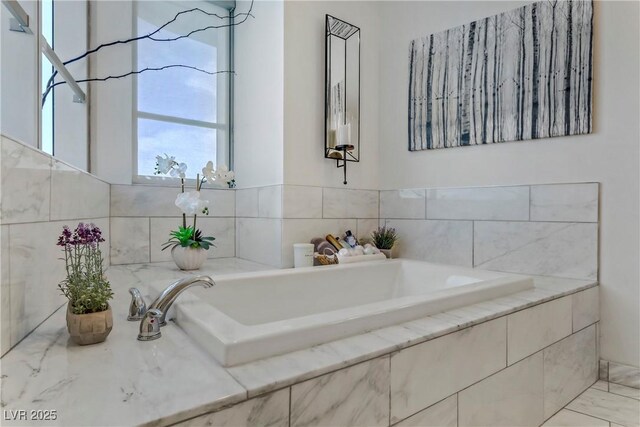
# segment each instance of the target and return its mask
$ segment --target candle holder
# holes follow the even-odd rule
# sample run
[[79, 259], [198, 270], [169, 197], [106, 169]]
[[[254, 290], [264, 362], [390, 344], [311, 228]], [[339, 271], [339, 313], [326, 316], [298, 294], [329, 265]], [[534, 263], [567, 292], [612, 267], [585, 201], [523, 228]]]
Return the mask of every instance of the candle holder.
[[343, 168], [343, 184], [347, 185], [347, 162], [359, 162], [360, 154], [360, 28], [329, 15], [326, 15], [325, 76], [325, 147], [324, 152], [325, 158], [336, 161], [337, 168]]

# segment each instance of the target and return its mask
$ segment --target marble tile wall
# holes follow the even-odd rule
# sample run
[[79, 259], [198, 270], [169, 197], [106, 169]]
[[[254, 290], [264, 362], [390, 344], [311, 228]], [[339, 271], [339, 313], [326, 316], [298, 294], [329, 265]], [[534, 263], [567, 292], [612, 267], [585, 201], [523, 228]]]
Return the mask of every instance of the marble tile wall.
[[576, 183], [572, 184], [560, 184], [438, 189], [409, 189], [380, 191], [380, 222], [397, 229], [399, 235], [398, 256], [402, 257], [510, 272], [592, 280], [598, 276], [598, 229], [599, 185], [595, 183]]
[[[180, 188], [152, 185], [111, 185], [110, 203], [111, 211], [111, 264], [129, 264], [149, 262], [171, 261], [170, 250], [162, 251], [161, 246], [169, 237], [168, 233], [182, 223], [181, 213], [174, 203]], [[205, 235], [215, 237], [215, 247], [208, 251], [209, 258], [234, 257], [236, 252], [236, 226], [235, 222], [236, 202], [235, 190], [203, 188], [201, 197], [209, 201], [209, 216], [199, 215], [197, 221], [197, 228], [201, 229]], [[188, 219], [188, 224], [192, 224], [192, 218]]]
[[0, 310], [1, 314], [0, 353], [4, 354], [49, 316], [66, 301], [56, 286], [64, 277], [64, 262], [60, 260], [60, 248], [55, 245], [63, 225], [74, 227], [80, 222], [93, 222], [101, 228], [106, 241], [102, 246], [106, 265], [109, 265], [109, 227], [109, 184], [75, 168], [57, 160], [42, 152], [2, 136], [1, 143], [1, 224], [0, 228], [1, 246], [0, 250], [2, 283]]
[[604, 360], [600, 360], [599, 369], [599, 379], [607, 381], [611, 383], [617, 384], [637, 389], [640, 389], [640, 368], [635, 367]]
[[[401, 349], [390, 347], [388, 353], [361, 359], [347, 367], [339, 363], [330, 371], [322, 371], [293, 383], [279, 383], [254, 390], [251, 399], [226, 409], [192, 419], [180, 425], [278, 425], [301, 426], [321, 425], [342, 426], [539, 426], [596, 382], [598, 368], [596, 347], [597, 305], [590, 300], [598, 295], [595, 287], [527, 308], [521, 311], [451, 332], [431, 340]], [[522, 347], [522, 357], [512, 363], [508, 363], [507, 350], [517, 338], [516, 346], [522, 346], [528, 335], [537, 345]], [[525, 337], [517, 337], [509, 330], [519, 322], [528, 322], [529, 329], [539, 329], [532, 334], [523, 329], [517, 332]], [[245, 367], [239, 365], [228, 372], [246, 387], [248, 377], [240, 374]], [[271, 369], [295, 370], [295, 359], [287, 359], [290, 363], [281, 366], [271, 365]], [[572, 319], [581, 319], [580, 329], [572, 329]], [[536, 324], [547, 315], [553, 319], [545, 324]], [[558, 319], [558, 309], [566, 310], [568, 315]], [[513, 316], [520, 316], [515, 323], [509, 323]], [[263, 373], [252, 370], [252, 378]], [[255, 368], [264, 371], [264, 364]]]
[[285, 268], [293, 266], [293, 243], [307, 243], [314, 237], [323, 236], [327, 234], [342, 234], [349, 229], [359, 237], [367, 237], [378, 226], [379, 194], [378, 190], [360, 190], [290, 185], [271, 186], [236, 190], [236, 255], [241, 258], [274, 266]]

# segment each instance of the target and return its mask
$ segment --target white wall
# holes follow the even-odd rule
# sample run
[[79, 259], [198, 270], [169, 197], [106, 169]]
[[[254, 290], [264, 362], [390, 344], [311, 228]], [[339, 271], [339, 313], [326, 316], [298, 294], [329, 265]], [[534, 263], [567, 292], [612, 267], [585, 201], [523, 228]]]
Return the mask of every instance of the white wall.
[[[53, 98], [55, 119], [54, 134], [54, 154], [57, 159], [62, 160], [83, 170], [88, 170], [89, 136], [89, 102], [81, 103], [73, 102], [73, 92], [68, 85], [62, 85], [55, 88], [55, 97], [48, 100], [49, 103]], [[88, 39], [88, 26], [78, 24], [87, 21], [88, 11], [87, 3], [83, 1], [57, 1], [55, 4], [54, 49], [63, 62], [87, 51]], [[87, 58], [66, 66], [77, 81], [88, 77], [89, 63]], [[81, 88], [90, 99], [87, 83], [79, 83]]]
[[638, 267], [639, 255], [639, 135], [638, 131], [639, 103], [639, 6], [637, 2], [596, 2], [594, 25], [594, 132], [588, 135], [417, 152], [407, 151], [407, 114], [408, 48], [409, 40], [520, 6], [527, 2], [387, 2], [381, 3], [380, 63], [380, 184], [382, 189], [425, 187], [442, 187], [594, 181], [601, 182], [600, 279], [601, 285], [601, 358], [636, 366], [640, 365], [640, 281]]
[[[284, 38], [284, 4], [280, 1], [259, 1], [254, 3], [252, 14], [256, 16], [235, 27], [235, 139], [234, 144], [236, 181], [239, 188], [263, 186], [283, 183], [283, 127], [284, 119], [283, 106], [284, 84], [283, 78]], [[235, 11], [243, 12], [248, 10], [250, 1], [239, 1]]]
[[21, 5], [30, 18], [30, 24], [33, 34], [9, 31], [9, 21], [12, 16], [4, 5], [0, 5], [0, 87], [1, 99], [0, 130], [2, 134], [23, 142], [34, 147], [38, 147], [39, 112], [39, 86], [38, 79], [39, 45], [37, 35], [39, 27], [37, 1], [21, 1]]
[[[132, 103], [134, 87], [132, 78], [111, 80], [106, 84], [99, 82], [91, 84], [91, 172], [111, 183], [122, 184], [130, 184], [132, 180], [133, 109]], [[91, 2], [91, 47], [119, 39], [127, 39], [132, 36], [133, 6], [131, 1], [95, 1]], [[90, 72], [92, 77], [100, 77], [125, 73], [132, 70], [133, 52], [131, 43], [113, 48], [106, 48], [92, 55]]]
[[[378, 189], [378, 80], [379, 25], [378, 4], [374, 2], [320, 1], [287, 1], [285, 5], [284, 78], [285, 83], [284, 100], [284, 184], [371, 189]], [[324, 38], [326, 13], [334, 16], [361, 28], [361, 139], [360, 144], [361, 162], [348, 164], [348, 186], [343, 186], [343, 169], [337, 169], [335, 161], [324, 159], [324, 125], [325, 43]]]

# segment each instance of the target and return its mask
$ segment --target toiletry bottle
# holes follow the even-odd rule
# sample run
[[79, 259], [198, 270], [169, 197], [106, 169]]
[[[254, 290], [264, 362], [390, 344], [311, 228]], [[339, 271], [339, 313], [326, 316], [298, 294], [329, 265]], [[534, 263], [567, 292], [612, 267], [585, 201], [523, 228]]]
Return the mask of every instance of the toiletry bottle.
[[342, 245], [342, 247], [349, 249], [352, 249], [352, 247], [345, 239], [341, 238], [337, 238], [338, 242]]
[[325, 237], [327, 241], [333, 245], [336, 249], [338, 251], [344, 247], [333, 235], [329, 234]]
[[350, 247], [355, 248], [358, 244], [357, 240], [350, 230], [347, 230], [345, 234], [345, 238], [344, 240], [348, 243]]

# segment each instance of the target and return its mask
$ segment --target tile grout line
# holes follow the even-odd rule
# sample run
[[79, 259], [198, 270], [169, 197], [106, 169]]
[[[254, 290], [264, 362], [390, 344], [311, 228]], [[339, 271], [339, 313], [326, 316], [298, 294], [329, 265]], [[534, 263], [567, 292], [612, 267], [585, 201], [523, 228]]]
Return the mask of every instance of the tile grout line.
[[[570, 409], [565, 406], [559, 411], [558, 412], [565, 410], [579, 414], [583, 415], [600, 420], [610, 423], [614, 422], [603, 418], [588, 414], [572, 409]], [[584, 392], [579, 395], [576, 399], [580, 397]], [[553, 415], [555, 416], [557, 413]]]

